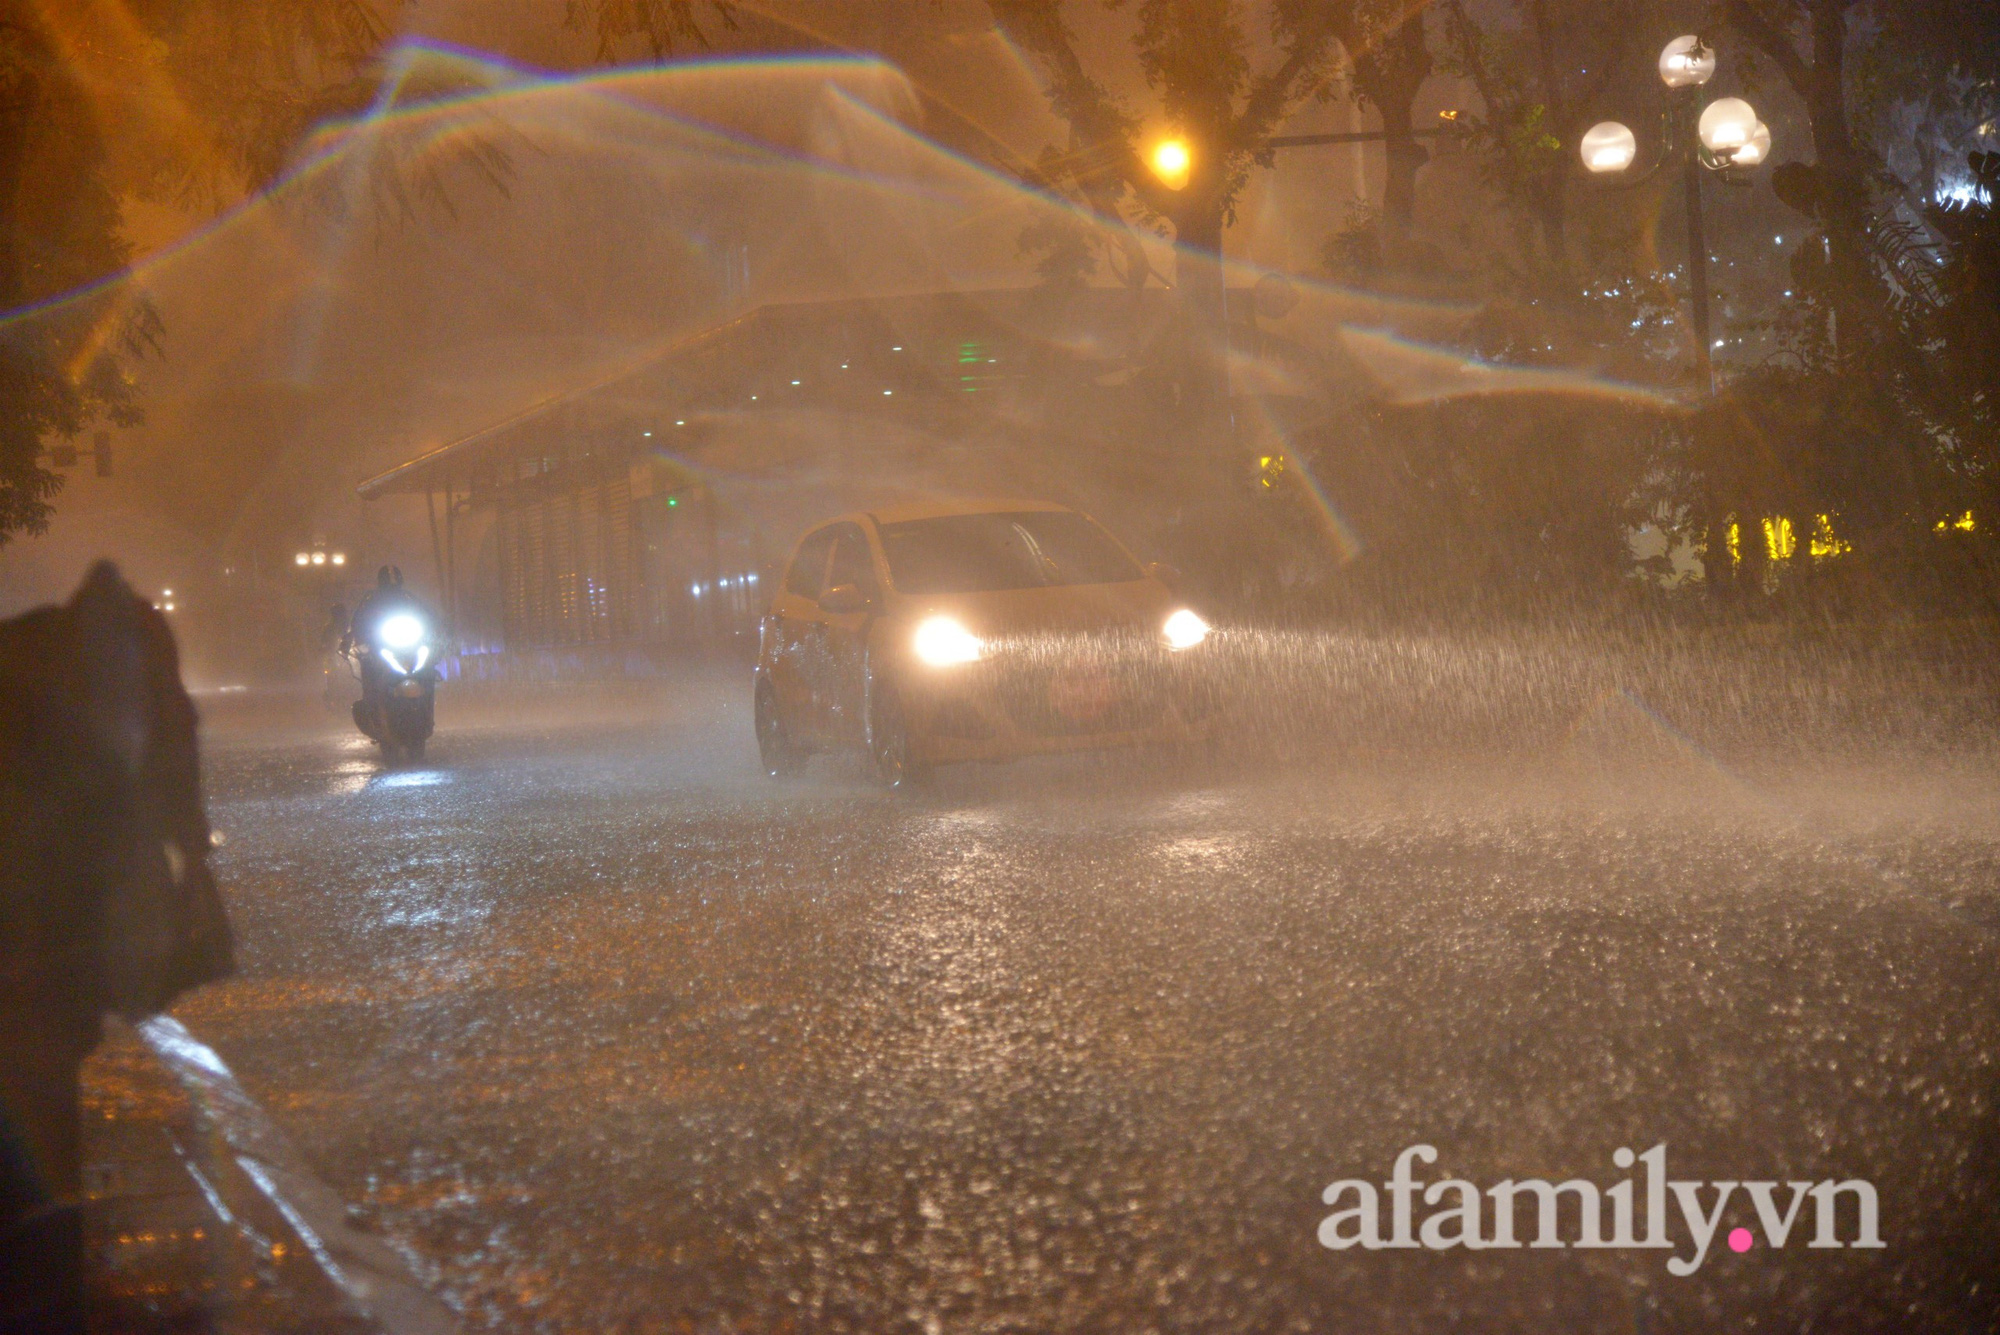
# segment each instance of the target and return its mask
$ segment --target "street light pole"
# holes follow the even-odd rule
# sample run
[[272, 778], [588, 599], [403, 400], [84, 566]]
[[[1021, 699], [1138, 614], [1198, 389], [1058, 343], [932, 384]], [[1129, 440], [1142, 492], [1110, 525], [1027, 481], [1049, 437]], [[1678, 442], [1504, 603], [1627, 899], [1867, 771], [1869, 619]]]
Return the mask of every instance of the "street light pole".
[[[1771, 147], [1770, 131], [1742, 99], [1722, 98], [1700, 107], [1698, 89], [1712, 78], [1716, 69], [1715, 52], [1696, 34], [1677, 38], [1661, 51], [1658, 70], [1673, 102], [1664, 124], [1667, 141], [1656, 164], [1639, 178], [1641, 182], [1663, 169], [1678, 155], [1681, 160], [1687, 233], [1694, 380], [1701, 399], [1712, 402], [1715, 394], [1701, 179], [1706, 171], [1731, 173], [1763, 163]], [[1731, 543], [1717, 459], [1708, 458], [1703, 466], [1707, 535], [1704, 565], [1707, 584], [1717, 597], [1726, 597], [1734, 575], [1723, 555]], [[1623, 124], [1608, 121], [1592, 126], [1578, 143], [1583, 166], [1594, 175], [1613, 178], [1625, 172], [1637, 158], [1637, 137]]]
[[1689, 255], [1695, 378], [1699, 393], [1712, 398], [1714, 387], [1711, 352], [1706, 249], [1703, 222], [1701, 190], [1703, 169], [1697, 153], [1690, 151], [1685, 154], [1684, 175], [1685, 208]]
[[[1629, 187], [1649, 178], [1678, 155], [1682, 161], [1689, 262], [1695, 381], [1704, 398], [1714, 393], [1705, 235], [1701, 196], [1703, 171], [1730, 173], [1762, 163], [1771, 148], [1770, 132], [1747, 103], [1735, 98], [1723, 98], [1700, 107], [1697, 90], [1712, 78], [1716, 68], [1715, 52], [1696, 36], [1683, 36], [1668, 44], [1659, 57], [1659, 72], [1674, 101], [1659, 162], [1636, 181], [1621, 183]], [[1608, 121], [1597, 124], [1584, 134], [1579, 146], [1584, 167], [1597, 176], [1614, 177], [1626, 172], [1637, 156], [1637, 139], [1625, 125]]]
[[[1707, 401], [1714, 401], [1715, 389], [1712, 360], [1706, 247], [1701, 193], [1703, 168], [1691, 134], [1684, 155], [1683, 173], [1696, 391]], [[1706, 595], [1719, 605], [1734, 601], [1737, 576], [1734, 565], [1741, 547], [1731, 550], [1730, 525], [1715, 458], [1709, 458], [1702, 469], [1702, 500], [1706, 509], [1703, 570]], [[1693, 95], [1681, 97], [1685, 129], [1693, 130]], [[1696, 450], [1700, 451], [1703, 437], [1709, 435], [1697, 421]]]

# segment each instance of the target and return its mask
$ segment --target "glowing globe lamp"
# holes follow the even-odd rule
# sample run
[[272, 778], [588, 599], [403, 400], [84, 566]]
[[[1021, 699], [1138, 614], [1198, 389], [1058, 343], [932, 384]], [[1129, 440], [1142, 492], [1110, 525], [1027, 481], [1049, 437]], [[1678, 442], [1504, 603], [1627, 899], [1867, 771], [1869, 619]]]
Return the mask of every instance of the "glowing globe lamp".
[[1662, 50], [1658, 65], [1660, 76], [1667, 87], [1676, 89], [1706, 84], [1716, 71], [1716, 57], [1713, 49], [1705, 46], [1697, 36], [1687, 35], [1676, 38]]
[[1768, 157], [1772, 144], [1771, 133], [1768, 126], [1760, 121], [1755, 128], [1749, 140], [1731, 156], [1731, 162], [1736, 166], [1749, 167], [1759, 165]]
[[1635, 159], [1637, 150], [1636, 136], [1627, 126], [1614, 121], [1599, 122], [1585, 132], [1579, 144], [1583, 163], [1590, 172], [1607, 174], [1625, 171]]
[[1759, 124], [1758, 118], [1751, 105], [1739, 98], [1721, 98], [1712, 103], [1702, 112], [1697, 127], [1701, 142], [1710, 152], [1725, 157], [1731, 157], [1750, 143]]

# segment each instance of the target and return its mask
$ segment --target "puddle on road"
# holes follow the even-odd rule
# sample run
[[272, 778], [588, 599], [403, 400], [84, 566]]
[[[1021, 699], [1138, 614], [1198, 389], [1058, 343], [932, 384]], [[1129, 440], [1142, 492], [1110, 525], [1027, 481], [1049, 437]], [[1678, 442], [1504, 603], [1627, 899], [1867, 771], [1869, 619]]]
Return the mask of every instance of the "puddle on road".
[[365, 786], [370, 790], [403, 788], [426, 787], [450, 783], [454, 777], [449, 770], [427, 770], [388, 773], [380, 774]]

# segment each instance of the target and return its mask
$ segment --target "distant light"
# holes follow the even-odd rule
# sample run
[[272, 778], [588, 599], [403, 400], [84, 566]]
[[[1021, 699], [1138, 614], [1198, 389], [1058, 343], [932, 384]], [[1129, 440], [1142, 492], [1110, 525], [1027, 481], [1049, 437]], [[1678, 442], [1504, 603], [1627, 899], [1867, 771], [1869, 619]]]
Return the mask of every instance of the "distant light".
[[686, 425], [685, 419], [677, 419], [675, 423], [676, 427], [682, 427]]
[[309, 564], [311, 559], [309, 553], [301, 552], [296, 555], [295, 560], [296, 564], [300, 566], [304, 566]]
[[173, 590], [170, 588], [164, 588], [162, 591], [162, 595], [169, 598], [173, 596]]
[[750, 396], [750, 401], [757, 401], [758, 396], [754, 394]]
[[849, 369], [849, 363], [840, 363], [840, 369]]
[[163, 606], [163, 610], [167, 612], [173, 612], [175, 609], [175, 603], [171, 601], [166, 601]]
[[903, 350], [902, 345], [894, 345], [891, 350], [895, 352], [899, 352]]
[[692, 596], [699, 597], [702, 591], [701, 587], [698, 583], [690, 586]]
[[749, 583], [755, 584], [758, 580], [758, 575], [755, 573], [751, 573], [746, 576]]
[[654, 434], [649, 430], [642, 432], [643, 437], [649, 438]]
[[1784, 239], [1782, 235], [1774, 236], [1774, 244], [1782, 246]]
[[679, 503], [678, 497], [674, 496], [670, 496], [667, 501], [668, 507], [677, 507]]
[[344, 553], [337, 552], [332, 554], [331, 560], [334, 565], [343, 565], [346, 559]]
[[1719, 349], [1725, 346], [1726, 340], [1719, 339], [1714, 341], [1713, 347]]
[[323, 565], [326, 560], [326, 554], [322, 551], [314, 551], [311, 556], [311, 563], [314, 565]]
[[789, 383], [793, 386], [799, 386], [802, 381], [795, 379]]
[[885, 389], [883, 392], [884, 396], [890, 396], [893, 394], [893, 390], [889, 389]]

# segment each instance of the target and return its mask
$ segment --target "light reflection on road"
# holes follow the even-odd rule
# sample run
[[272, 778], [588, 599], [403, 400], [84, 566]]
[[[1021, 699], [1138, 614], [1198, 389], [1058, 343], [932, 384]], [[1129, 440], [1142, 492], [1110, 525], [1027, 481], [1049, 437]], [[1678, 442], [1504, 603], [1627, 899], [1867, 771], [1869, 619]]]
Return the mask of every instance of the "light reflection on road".
[[[1941, 1304], [1954, 1272], [1920, 1229], [1978, 1241], [2000, 1167], [1990, 1102], [2000, 1007], [1990, 924], [2000, 920], [2000, 794], [1990, 765], [1792, 770], [1772, 781], [1784, 803], [1741, 804], [1694, 767], [1370, 758], [1317, 771], [1182, 773], [1143, 758], [950, 771], [915, 801], [882, 796], [838, 766], [783, 787], [762, 781], [739, 720], [696, 698], [637, 720], [440, 729], [428, 768], [390, 772], [344, 739], [232, 745], [214, 763], [216, 817], [234, 836], [217, 861], [242, 938], [243, 980], [201, 994], [182, 1010], [343, 1192], [420, 1260], [477, 1329], [603, 1328], [1236, 1330], [1434, 1328], [1467, 1311], [1516, 1329], [1631, 1329], [1636, 1293], [1662, 1299], [1661, 1330], [1749, 1310], [1826, 1324], [1873, 1283]], [[1614, 1145], [1668, 1141], [1691, 1175], [1871, 1176], [1899, 1198], [1943, 1202], [1882, 1261], [1791, 1251], [1662, 1290], [1649, 1255], [1338, 1256], [1316, 1246], [1320, 1190], [1335, 1177], [1376, 1171], [1412, 1140], [1432, 1140], [1469, 1176], [1604, 1175]]]

